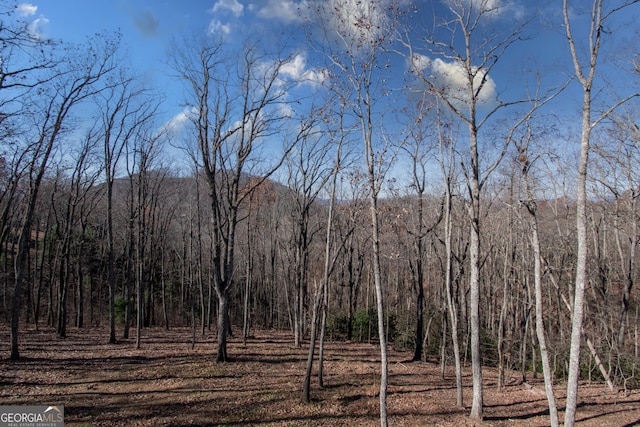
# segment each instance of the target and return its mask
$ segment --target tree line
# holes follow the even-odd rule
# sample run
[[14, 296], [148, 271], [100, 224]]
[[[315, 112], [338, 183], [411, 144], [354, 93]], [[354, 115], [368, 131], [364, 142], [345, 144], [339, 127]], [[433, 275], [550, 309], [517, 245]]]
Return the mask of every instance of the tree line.
[[[461, 367], [469, 362], [473, 368], [472, 419], [482, 419], [482, 365], [499, 367], [498, 387], [505, 386], [510, 370], [519, 371], [523, 382], [529, 376], [544, 375], [552, 426], [559, 423], [552, 382], [567, 381], [566, 426], [574, 423], [578, 378], [603, 380], [612, 388], [636, 388], [639, 357], [637, 275], [639, 164], [636, 92], [620, 94], [603, 85], [596, 72], [607, 21], [636, 1], [610, 6], [594, 1], [587, 36], [577, 36], [567, 0], [562, 9], [572, 78], [547, 87], [540, 83], [523, 98], [485, 102], [490, 73], [527, 33], [527, 22], [516, 22], [502, 32], [481, 24], [496, 18], [492, 2], [451, 1], [448, 16], [418, 39], [407, 30], [407, 12], [376, 2], [358, 12], [359, 20], [346, 22], [345, 6], [318, 6], [317, 15], [333, 14], [333, 37], [308, 42], [321, 56], [324, 79], [313, 83], [314, 95], [309, 97], [287, 69], [296, 54], [266, 50], [253, 39], [231, 52], [223, 39], [199, 34], [175, 41], [167, 57], [175, 79], [184, 85], [186, 127], [179, 132], [160, 122], [158, 95], [121, 65], [124, 52], [117, 34], [97, 34], [78, 47], [32, 36], [24, 22], [0, 25], [2, 63], [0, 67], [0, 263], [3, 322], [10, 325], [10, 358], [20, 358], [20, 328], [53, 326], [61, 339], [73, 332], [68, 328], [106, 327], [111, 344], [134, 333], [140, 348], [146, 327], [191, 327], [192, 346], [208, 331], [217, 331], [217, 362], [233, 360], [226, 347], [229, 336], [250, 340], [252, 327], [290, 329], [295, 346], [310, 345], [302, 400], [308, 401], [317, 340], [320, 386], [324, 339], [368, 340], [379, 344], [381, 352], [380, 418], [386, 426], [386, 352], [389, 344], [412, 351], [414, 360], [431, 360], [456, 366], [457, 406], [463, 406]], [[584, 93], [574, 132], [567, 133], [561, 118], [546, 109], [573, 84]], [[426, 57], [452, 58], [463, 81], [443, 84], [425, 65]], [[388, 63], [399, 55], [407, 61], [406, 87], [401, 96], [388, 89]], [[577, 156], [564, 155], [558, 141], [580, 140]], [[167, 159], [179, 146], [190, 167], [178, 168]], [[637, 55], [622, 60], [630, 75], [638, 76]], [[452, 45], [443, 42], [442, 33], [461, 37]], [[610, 90], [610, 95], [594, 99], [594, 90]], [[10, 23], [12, 8], [1, 11]], [[399, 180], [396, 169], [407, 171]]]

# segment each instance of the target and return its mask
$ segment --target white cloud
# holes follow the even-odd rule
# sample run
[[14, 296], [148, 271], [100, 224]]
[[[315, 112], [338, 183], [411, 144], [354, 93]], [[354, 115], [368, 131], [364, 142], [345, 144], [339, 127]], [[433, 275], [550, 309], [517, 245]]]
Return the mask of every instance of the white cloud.
[[[314, 90], [317, 85], [322, 85], [324, 81], [328, 79], [328, 73], [324, 70], [313, 69], [308, 67], [306, 61], [306, 56], [303, 52], [292, 57], [288, 62], [282, 63], [275, 61], [265, 61], [260, 63], [257, 75], [263, 76], [271, 76], [275, 77], [273, 88], [273, 94], [278, 96], [282, 100], [291, 100], [294, 102], [278, 102], [277, 105], [278, 114], [282, 117], [291, 117], [295, 116], [295, 104], [300, 103], [294, 101], [297, 99], [295, 94], [301, 91], [306, 91], [305, 95], [308, 95], [310, 89]], [[273, 75], [277, 72], [277, 76]], [[255, 90], [263, 90], [259, 88]]]
[[288, 118], [293, 118], [295, 115], [295, 111], [290, 103], [279, 103], [277, 106], [279, 112], [279, 116], [281, 117]]
[[16, 7], [16, 11], [22, 16], [34, 16], [37, 11], [38, 7], [29, 3], [21, 3]]
[[208, 29], [208, 33], [216, 36], [221, 34], [223, 35], [227, 35], [231, 33], [231, 27], [230, 23], [224, 24], [217, 20], [212, 20], [209, 25]]
[[[266, 19], [277, 19], [287, 23], [295, 23], [304, 22], [309, 19], [309, 13], [311, 10], [311, 6], [308, 0], [297, 1], [291, 0], [266, 0], [265, 4], [257, 11], [257, 15], [261, 18]], [[253, 10], [253, 5], [249, 8]]]
[[412, 66], [419, 72], [424, 72], [427, 68], [431, 66], [432, 62], [430, 58], [424, 55], [415, 54], [411, 60]]
[[244, 6], [236, 0], [217, 0], [210, 12], [214, 13], [220, 11], [228, 11], [232, 13], [235, 17], [239, 17], [243, 12]]
[[[469, 79], [466, 71], [462, 64], [458, 62], [448, 62], [438, 58], [433, 60], [423, 55], [414, 55], [412, 59], [412, 65], [416, 71], [432, 81], [438, 90], [442, 91], [455, 106], [460, 107], [469, 101]], [[489, 105], [496, 101], [497, 95], [497, 91], [495, 81], [483, 70], [476, 68], [472, 71], [476, 74], [473, 79], [473, 87], [477, 90], [482, 84], [482, 88], [478, 95], [478, 103]]]
[[49, 23], [49, 19], [43, 16], [41, 16], [34, 20], [27, 26], [27, 30], [32, 38], [36, 39], [40, 39], [44, 38], [44, 27]]
[[[29, 36], [35, 39], [42, 39], [44, 36], [44, 27], [49, 23], [49, 19], [48, 19], [42, 15], [35, 19], [28, 24], [27, 29]], [[25, 17], [29, 17], [35, 15], [39, 7], [29, 3], [21, 3], [16, 6], [16, 11], [20, 16]]]
[[160, 129], [160, 133], [164, 133], [171, 137], [176, 135], [180, 133], [182, 129], [186, 126], [188, 122], [194, 118], [197, 113], [197, 107], [186, 107], [163, 125]]
[[280, 72], [282, 75], [288, 77], [293, 80], [301, 83], [322, 84], [327, 77], [325, 70], [319, 70], [307, 69], [306, 62], [306, 58], [304, 54], [298, 54], [290, 61], [282, 65]]
[[284, 74], [288, 75], [293, 78], [297, 79], [304, 73], [305, 63], [306, 61], [303, 55], [299, 54], [294, 57], [293, 60], [286, 63], [282, 66], [281, 71]]

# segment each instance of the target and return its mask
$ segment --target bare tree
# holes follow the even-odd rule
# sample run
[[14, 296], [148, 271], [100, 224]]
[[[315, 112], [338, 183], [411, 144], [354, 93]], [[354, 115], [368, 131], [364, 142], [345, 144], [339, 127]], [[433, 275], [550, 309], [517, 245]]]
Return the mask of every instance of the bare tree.
[[[23, 208], [15, 203], [24, 179], [29, 172], [32, 146], [22, 142], [34, 137], [28, 133], [34, 125], [29, 116], [35, 114], [39, 107], [33, 103], [39, 100], [35, 94], [40, 90], [44, 93], [43, 86], [60, 74], [54, 70], [60, 63], [60, 57], [55, 54], [56, 45], [50, 39], [33, 37], [26, 22], [20, 20], [15, 17], [17, 4], [14, 0], [0, 5], [0, 78], [0, 138], [3, 142], [0, 152], [0, 162], [2, 166], [2, 185], [0, 185], [0, 255], [9, 237], [12, 219], [22, 213]], [[3, 301], [6, 305], [7, 287], [8, 278], [4, 284]]]
[[[218, 301], [217, 325], [218, 339], [217, 362], [228, 361], [227, 340], [230, 331], [229, 308], [230, 301], [229, 292], [234, 283], [236, 236], [240, 205], [282, 164], [284, 157], [279, 157], [260, 174], [260, 179], [246, 181], [246, 175], [262, 145], [266, 143], [270, 137], [275, 139], [287, 117], [285, 110], [276, 108], [284, 103], [286, 93], [280, 85], [285, 81], [282, 69], [289, 59], [266, 56], [248, 41], [240, 52], [226, 52], [224, 42], [214, 40], [208, 35], [187, 40], [180, 46], [176, 45], [171, 54], [172, 66], [189, 91], [189, 118], [193, 124], [200, 158], [198, 162], [205, 174], [208, 183], [212, 218], [213, 259], [212, 268], [214, 287]], [[291, 147], [285, 147], [285, 155]]]
[[327, 40], [333, 45], [323, 46], [318, 50], [325, 52], [333, 80], [332, 89], [348, 102], [361, 136], [369, 193], [369, 203], [371, 219], [372, 271], [375, 289], [378, 333], [381, 357], [380, 392], [380, 424], [384, 427], [388, 424], [387, 407], [388, 360], [383, 294], [384, 295], [381, 267], [379, 216], [378, 200], [386, 174], [395, 154], [378, 120], [380, 114], [375, 103], [377, 90], [384, 94], [384, 48], [390, 41], [390, 33], [394, 23], [394, 8], [385, 1], [360, 2], [355, 0], [346, 2], [330, 1], [320, 6], [318, 10]]
[[[327, 159], [330, 154], [330, 139], [323, 136], [320, 130], [316, 111], [323, 111], [313, 105], [310, 109], [312, 115], [302, 122], [297, 137], [296, 148], [291, 151], [285, 162], [289, 187], [292, 191], [293, 203], [293, 208], [291, 213], [294, 249], [294, 260], [292, 268], [294, 275], [294, 341], [296, 347], [300, 347], [303, 333], [303, 325], [305, 321], [304, 310], [308, 285], [308, 278], [310, 247], [313, 237], [319, 230], [319, 224], [311, 224], [312, 208], [318, 196], [331, 176], [331, 169]], [[312, 328], [316, 328], [313, 321]]]
[[[443, 18], [439, 29], [451, 35], [451, 40], [440, 40], [429, 34], [423, 39], [428, 53], [438, 58], [434, 59], [417, 52], [406, 35], [404, 43], [408, 50], [408, 57], [414, 73], [432, 95], [438, 98], [467, 126], [469, 146], [463, 165], [468, 190], [467, 207], [470, 224], [470, 244], [469, 248], [470, 264], [469, 282], [470, 290], [470, 308], [471, 353], [473, 376], [473, 398], [470, 417], [475, 420], [483, 420], [482, 366], [480, 344], [480, 283], [481, 191], [490, 175], [498, 166], [506, 153], [508, 143], [495, 148], [496, 155], [485, 167], [480, 163], [480, 131], [499, 111], [524, 101], [502, 101], [495, 99], [490, 74], [510, 47], [518, 40], [526, 24], [518, 21], [501, 31], [495, 31], [494, 27], [488, 28], [485, 24], [501, 14], [506, 6], [485, 0], [474, 2], [455, 0], [448, 3], [450, 15]], [[449, 73], [437, 73], [439, 66], [448, 67]], [[448, 63], [439, 58], [447, 58]]]
[[425, 204], [425, 199], [428, 182], [427, 176], [428, 164], [434, 154], [430, 153], [435, 147], [428, 138], [430, 108], [423, 106], [427, 99], [423, 97], [418, 100], [417, 115], [410, 127], [410, 136], [402, 148], [406, 153], [410, 161], [411, 179], [409, 186], [413, 189], [417, 206], [411, 210], [416, 216], [413, 227], [407, 229], [413, 249], [413, 254], [409, 257], [408, 261], [412, 277], [412, 286], [416, 296], [416, 321], [414, 354], [412, 361], [422, 361], [424, 329], [424, 312], [425, 297], [424, 293], [425, 273], [426, 237], [433, 232], [443, 219], [444, 205], [435, 213], [435, 217], [428, 225]]
[[444, 241], [445, 251], [444, 282], [446, 303], [451, 325], [451, 334], [454, 357], [456, 381], [456, 403], [457, 407], [463, 407], [462, 367], [458, 331], [458, 306], [454, 297], [453, 250], [453, 199], [457, 179], [455, 165], [457, 155], [451, 127], [443, 122], [443, 115], [438, 106], [437, 125], [438, 137], [439, 163], [444, 185], [443, 215], [444, 227]]
[[20, 118], [31, 110], [28, 103], [24, 102], [29, 94], [33, 93], [39, 88], [56, 77], [57, 73], [52, 71], [60, 64], [61, 58], [55, 54], [56, 43], [47, 38], [34, 36], [33, 32], [29, 29], [29, 24], [14, 17], [17, 7], [16, 1], [10, 1], [0, 6], [0, 58], [0, 111], [0, 138], [6, 138], [13, 139], [24, 131], [21, 127]]
[[[80, 191], [80, 199], [76, 207], [78, 219], [79, 234], [76, 238], [76, 264], [75, 268], [76, 278], [76, 299], [77, 303], [76, 312], [76, 326], [81, 329], [84, 325], [85, 311], [85, 270], [87, 262], [85, 252], [88, 246], [85, 242], [88, 236], [88, 230], [91, 214], [100, 201], [101, 192], [96, 192], [94, 186], [102, 174], [100, 157], [98, 151], [100, 149], [98, 140], [90, 133], [81, 145], [78, 155], [80, 161], [76, 162], [82, 165], [77, 175], [80, 175], [78, 187]], [[90, 298], [90, 311], [93, 306]]]
[[335, 114], [335, 121], [329, 120], [329, 124], [340, 123], [335, 128], [331, 125], [327, 131], [329, 138], [326, 149], [330, 149], [334, 144], [335, 156], [332, 168], [326, 178], [331, 180], [329, 191], [329, 205], [326, 218], [323, 273], [320, 284], [315, 291], [314, 302], [312, 310], [311, 333], [307, 363], [303, 386], [302, 400], [307, 404], [310, 400], [310, 382], [318, 329], [320, 334], [319, 342], [318, 378], [320, 387], [324, 386], [323, 373], [324, 345], [329, 297], [329, 279], [332, 274], [339, 256], [344, 246], [344, 241], [353, 233], [353, 228], [341, 237], [342, 242], [334, 243], [332, 237], [334, 226], [335, 211], [338, 177], [344, 166], [344, 158], [343, 147], [348, 133], [342, 125], [344, 114], [345, 102], [339, 102], [339, 108]]
[[[366, 208], [368, 196], [368, 185], [364, 173], [356, 165], [350, 168], [345, 167], [340, 179], [341, 184], [338, 188], [337, 196], [338, 200], [348, 200], [348, 203], [341, 203], [336, 206], [335, 233], [337, 238], [344, 243], [345, 247], [341, 278], [342, 287], [346, 288], [347, 318], [347, 339], [351, 341], [354, 337], [354, 329], [355, 315], [359, 299], [361, 282], [363, 277], [364, 263], [367, 252], [366, 248], [370, 245], [367, 234], [362, 232], [363, 224], [362, 217]], [[363, 331], [356, 331], [359, 337]], [[347, 137], [348, 132], [341, 137]]]
[[[71, 154], [72, 164], [71, 176], [68, 176], [64, 168], [58, 172], [55, 185], [62, 187], [57, 191], [51, 191], [51, 204], [56, 224], [53, 232], [59, 248], [56, 252], [58, 257], [58, 294], [57, 333], [59, 337], [66, 337], [67, 331], [67, 295], [71, 288], [71, 282], [74, 271], [81, 276], [82, 241], [86, 230], [86, 221], [87, 209], [94, 201], [92, 188], [101, 172], [95, 163], [97, 141], [90, 133]], [[81, 280], [77, 278], [79, 295], [78, 320], [79, 324], [82, 314], [82, 287]], [[72, 256], [75, 248], [76, 266], [72, 265]], [[79, 227], [81, 231], [80, 236], [76, 235]]]
[[109, 293], [108, 305], [109, 309], [109, 343], [117, 343], [116, 330], [115, 305], [116, 284], [115, 269], [115, 241], [113, 225], [114, 213], [113, 214], [114, 183], [119, 170], [119, 162], [123, 151], [127, 148], [128, 144], [138, 133], [141, 127], [146, 125], [155, 116], [156, 104], [145, 102], [145, 89], [137, 85], [135, 79], [128, 75], [121, 69], [114, 83], [95, 98], [100, 114], [100, 120], [97, 126], [97, 131], [102, 142], [103, 156], [103, 169], [105, 176], [106, 198], [107, 278]]
[[56, 75], [50, 79], [50, 86], [48, 91], [37, 96], [41, 102], [33, 102], [38, 108], [34, 117], [36, 133], [27, 135], [34, 138], [28, 143], [29, 161], [29, 186], [28, 201], [22, 216], [17, 251], [15, 257], [15, 284], [12, 305], [11, 330], [11, 359], [19, 359], [18, 339], [19, 319], [21, 304], [22, 285], [25, 278], [34, 215], [40, 187], [52, 153], [59, 138], [68, 129], [67, 125], [73, 110], [85, 100], [103, 90], [102, 81], [107, 79], [115, 67], [114, 61], [118, 46], [117, 40], [107, 38], [75, 49], [70, 49], [63, 70], [52, 70]]
[[[135, 200], [135, 206], [132, 217], [129, 222], [135, 221], [135, 266], [136, 302], [136, 348], [140, 348], [141, 342], [141, 331], [144, 320], [143, 314], [147, 311], [144, 306], [145, 290], [150, 296], [151, 290], [146, 287], [152, 283], [150, 277], [153, 259], [154, 237], [157, 224], [155, 222], [158, 209], [159, 186], [162, 182], [164, 172], [160, 169], [154, 171], [160, 151], [163, 134], [154, 131], [154, 122], [146, 119], [144, 125], [138, 128], [130, 142], [131, 144], [127, 151], [131, 154], [127, 158], [127, 165], [129, 170], [131, 198]], [[133, 169], [129, 168], [129, 157], [133, 165]], [[152, 105], [152, 101], [148, 99], [147, 104]], [[153, 114], [153, 109], [148, 113]]]
[[637, 171], [639, 159], [636, 147], [640, 138], [640, 131], [636, 122], [634, 109], [624, 106], [618, 113], [610, 117], [611, 125], [604, 133], [604, 139], [601, 143], [594, 146], [596, 168], [597, 173], [593, 173], [593, 179], [605, 189], [606, 193], [602, 197], [604, 204], [613, 197], [613, 211], [612, 216], [614, 240], [620, 265], [620, 277], [622, 284], [617, 342], [620, 351], [624, 348], [626, 328], [631, 300], [631, 293], [636, 281], [636, 260], [637, 248], [640, 243], [640, 231], [637, 219], [637, 199], [639, 195], [639, 179]]
[[544, 271], [542, 264], [540, 236], [538, 230], [538, 211], [535, 193], [535, 189], [530, 176], [532, 166], [539, 157], [531, 154], [530, 149], [531, 142], [535, 135], [530, 123], [530, 118], [525, 118], [526, 130], [520, 138], [513, 138], [518, 152], [518, 160], [521, 166], [522, 180], [525, 198], [522, 202], [528, 215], [528, 222], [530, 230], [530, 242], [533, 250], [534, 272], [535, 316], [535, 329], [540, 350], [545, 388], [549, 409], [550, 425], [554, 427], [559, 425], [558, 411], [553, 388], [553, 379], [548, 351], [544, 321], [542, 278]]
[[[592, 111], [592, 101], [595, 78], [602, 38], [606, 31], [605, 26], [611, 16], [629, 6], [639, 2], [636, 0], [619, 2], [608, 9], [603, 9], [603, 0], [593, 0], [590, 14], [590, 26], [588, 34], [583, 37], [576, 36], [570, 16], [568, 0], [563, 0], [563, 14], [566, 37], [571, 55], [575, 77], [583, 89], [583, 99], [582, 104], [580, 158], [578, 166], [577, 198], [576, 203], [577, 254], [574, 299], [572, 317], [572, 328], [569, 361], [569, 372], [567, 384], [567, 400], [564, 420], [565, 426], [574, 426], [576, 415], [581, 343], [584, 312], [584, 295], [587, 282], [587, 216], [586, 212], [587, 198], [586, 184], [588, 171], [588, 162], [591, 143], [591, 133], [596, 126], [622, 104], [639, 94], [634, 94], [615, 101], [598, 116], [594, 117]], [[588, 47], [585, 57], [581, 57], [581, 43], [586, 43]]]

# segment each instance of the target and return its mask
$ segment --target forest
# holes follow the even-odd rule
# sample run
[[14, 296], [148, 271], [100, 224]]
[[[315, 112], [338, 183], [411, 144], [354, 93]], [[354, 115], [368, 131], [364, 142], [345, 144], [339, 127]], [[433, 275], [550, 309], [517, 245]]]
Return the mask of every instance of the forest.
[[[242, 355], [226, 349], [229, 338], [250, 341], [257, 330], [286, 331], [294, 347], [309, 349], [303, 399], [309, 401], [309, 377], [326, 341], [374, 342], [380, 350], [380, 423], [386, 426], [387, 348], [412, 352], [414, 359], [456, 366], [457, 406], [463, 406], [461, 367], [473, 366], [472, 420], [483, 419], [482, 366], [498, 369], [498, 388], [506, 382], [505, 372], [518, 371], [523, 379], [544, 375], [551, 424], [574, 424], [579, 380], [603, 381], [611, 392], [640, 388], [640, 301], [637, 251], [640, 240], [640, 129], [638, 121], [639, 54], [636, 43], [605, 44], [625, 13], [638, 13], [637, 1], [593, 1], [579, 16], [587, 31], [576, 31], [568, 0], [555, 4], [566, 49], [567, 66], [552, 84], [535, 69], [530, 87], [513, 99], [484, 99], [493, 81], [490, 76], [534, 31], [526, 20], [498, 29], [492, 25], [497, 1], [446, 0], [446, 15], [418, 37], [408, 29], [411, 15], [419, 12], [402, 2], [329, 2], [313, 11], [320, 17], [330, 14], [338, 25], [321, 28], [332, 37], [308, 35], [308, 45], [318, 53], [318, 75], [295, 76], [290, 70], [297, 53], [269, 50], [248, 37], [240, 49], [229, 49], [223, 39], [197, 33], [175, 39], [166, 56], [173, 78], [182, 83], [186, 108], [181, 129], [161, 121], [158, 90], [146, 86], [124, 63], [126, 52], [117, 33], [99, 32], [80, 45], [34, 37], [9, 4], [0, 9], [0, 324], [11, 333], [2, 353], [13, 361], [29, 355], [20, 346], [21, 331], [53, 328], [61, 340], [83, 329], [100, 328], [108, 344], [131, 338], [143, 347], [147, 328], [188, 328], [193, 346], [213, 331], [217, 338], [215, 361], [232, 362]], [[392, 87], [389, 63], [400, 55], [406, 67], [399, 89]], [[552, 106], [570, 92], [578, 93], [579, 105], [561, 115]], [[567, 384], [567, 408], [556, 407], [552, 384]], [[456, 64], [447, 79], [435, 75], [435, 62]], [[637, 41], [638, 27], [628, 29]]]

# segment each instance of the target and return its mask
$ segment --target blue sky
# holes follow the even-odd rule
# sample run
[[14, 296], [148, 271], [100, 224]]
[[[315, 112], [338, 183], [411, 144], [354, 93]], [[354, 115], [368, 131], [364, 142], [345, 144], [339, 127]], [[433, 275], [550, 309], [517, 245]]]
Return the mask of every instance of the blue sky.
[[87, 38], [98, 32], [112, 33], [117, 31], [121, 34], [126, 57], [135, 73], [143, 79], [147, 85], [159, 91], [165, 99], [160, 111], [162, 121], [168, 126], [185, 126], [187, 109], [184, 105], [183, 85], [172, 76], [176, 73], [167, 65], [170, 44], [194, 33], [202, 32], [224, 37], [229, 44], [240, 43], [248, 35], [265, 34], [264, 39], [285, 40], [298, 52], [285, 70], [290, 77], [304, 79], [317, 79], [316, 70], [308, 64], [304, 50], [298, 47], [305, 36], [300, 25], [302, 19], [299, 10], [301, 5], [294, 1], [268, 0], [251, 3], [239, 0], [188, 0], [184, 1], [166, 0], [125, 0], [103, 1], [68, 0], [33, 0], [17, 3], [16, 17], [28, 23], [33, 36], [82, 44]]
[[[224, 35], [231, 43], [251, 34], [265, 34], [265, 38], [284, 39], [294, 48], [299, 48], [305, 60], [296, 66], [310, 68], [309, 50], [305, 45], [305, 31], [308, 27], [307, 17], [315, 0], [185, 0], [125, 0], [103, 1], [69, 0], [33, 0], [29, 2], [20, 3], [19, 10], [23, 18], [31, 22], [34, 33], [50, 38], [76, 42], [81, 42], [88, 36], [100, 31], [121, 31], [132, 65], [138, 72], [158, 80], [162, 87], [167, 71], [164, 65], [168, 45], [171, 39], [193, 31], [203, 31]], [[544, 62], [549, 58], [559, 54], [558, 43], [546, 43], [545, 38], [531, 43], [527, 41], [525, 50], [516, 50], [516, 60], [522, 60], [533, 54], [537, 56], [536, 60]], [[522, 18], [528, 12], [526, 2], [511, 2], [507, 0], [490, 0], [491, 3], [504, 3], [500, 16], [496, 16], [495, 25], [500, 27], [502, 19]], [[430, 16], [446, 6], [446, 1], [432, 2], [418, 1], [421, 16], [415, 19], [416, 23], [429, 25]], [[438, 60], [434, 65], [439, 65], [443, 74], [448, 63]], [[346, 5], [356, 0], [342, 0]], [[502, 90], [508, 88], [504, 85], [495, 89]], [[297, 73], [303, 74], [306, 70], [301, 68]], [[531, 5], [540, 4], [531, 0]], [[401, 67], [403, 61], [397, 60]]]
[[178, 87], [169, 76], [171, 72], [166, 66], [168, 47], [172, 40], [195, 31], [201, 31], [224, 35], [231, 41], [249, 31], [256, 31], [259, 26], [273, 31], [299, 19], [295, 9], [290, 6], [285, 15], [276, 13], [283, 10], [277, 1], [268, 1], [243, 5], [239, 0], [188, 0], [184, 1], [168, 0], [124, 0], [102, 1], [66, 0], [35, 0], [19, 4], [19, 16], [31, 22], [33, 32], [43, 37], [81, 43], [96, 32], [120, 32], [132, 67], [138, 74], [167, 92], [168, 101], [165, 107], [168, 114], [177, 114], [180, 93]]
[[[165, 64], [170, 41], [183, 35], [200, 31], [224, 36], [228, 43], [238, 43], [245, 37], [258, 34], [267, 44], [284, 42], [295, 54], [286, 71], [291, 78], [322, 79], [320, 64], [305, 40], [310, 26], [309, 13], [319, 4], [343, 3], [347, 12], [358, 0], [115, 0], [111, 1], [87, 0], [31, 0], [18, 2], [17, 16], [30, 23], [34, 35], [80, 43], [88, 36], [101, 31], [120, 31], [133, 69], [154, 87], [161, 88], [166, 99], [162, 109], [165, 123], [179, 123], [185, 120], [181, 86], [169, 77], [171, 72]], [[498, 7], [495, 17], [485, 23], [488, 33], [499, 31], [519, 20], [536, 16], [524, 34], [528, 38], [507, 51], [499, 66], [490, 72], [484, 96], [489, 100], [499, 97], [504, 101], [521, 96], [534, 79], [536, 70], [541, 73], [547, 86], [558, 84], [572, 72], [561, 21], [561, 0], [534, 1], [486, 0], [488, 7]], [[637, 48], [639, 5], [628, 10], [607, 29], [607, 43], [603, 48], [602, 69], [622, 58], [619, 54]], [[417, 11], [407, 15], [411, 25], [417, 29], [432, 27], [433, 16], [439, 16], [451, 0], [417, 0]], [[425, 58], [423, 66], [439, 77], [443, 83], [455, 88], [459, 75], [452, 63], [445, 58]], [[581, 100], [578, 86], [574, 86], [554, 104], [554, 113], [576, 115]], [[391, 61], [393, 86], [401, 88], [407, 68], [407, 61], [398, 56]], [[632, 82], [626, 74], [616, 71], [605, 75], [622, 91], [638, 85], [638, 77]], [[576, 34], [586, 34], [588, 22], [578, 9], [572, 8]], [[577, 0], [571, 2], [584, 8], [589, 2]], [[341, 25], [351, 25], [348, 15]], [[415, 34], [415, 43], [419, 44], [420, 34]], [[400, 0], [401, 4], [408, 5], [410, 0]]]

